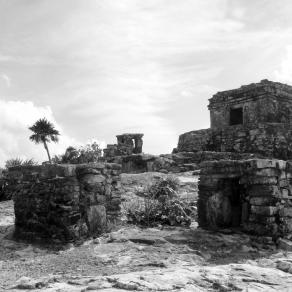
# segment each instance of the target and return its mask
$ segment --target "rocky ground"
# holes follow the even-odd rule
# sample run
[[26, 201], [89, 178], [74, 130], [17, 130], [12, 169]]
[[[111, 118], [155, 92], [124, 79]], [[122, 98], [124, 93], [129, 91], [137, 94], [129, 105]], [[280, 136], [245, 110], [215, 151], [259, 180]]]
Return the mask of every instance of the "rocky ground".
[[[137, 227], [124, 224], [119, 229], [97, 239], [91, 239], [80, 245], [68, 245], [62, 248], [48, 245], [32, 245], [27, 243], [14, 241], [11, 235], [13, 231], [13, 206], [12, 201], [0, 203], [0, 291], [144, 291], [292, 291], [292, 253], [278, 249], [271, 242], [269, 238], [262, 239], [249, 236], [243, 233], [226, 230], [216, 233], [197, 228], [196, 223], [192, 224], [190, 228], [176, 227], [162, 227], [142, 229]], [[144, 175], [123, 175], [122, 180], [125, 192], [125, 201], [133, 199], [135, 190], [152, 180], [161, 174], [149, 173]], [[180, 191], [181, 196], [191, 201], [196, 200], [197, 178], [188, 173], [179, 177], [181, 186]]]

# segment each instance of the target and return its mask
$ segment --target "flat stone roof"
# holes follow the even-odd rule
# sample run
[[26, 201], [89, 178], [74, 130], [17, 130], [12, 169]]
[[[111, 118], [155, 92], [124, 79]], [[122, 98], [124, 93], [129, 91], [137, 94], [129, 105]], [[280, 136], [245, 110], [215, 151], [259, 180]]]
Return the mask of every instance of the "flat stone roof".
[[257, 83], [252, 83], [248, 85], [244, 85], [239, 88], [235, 89], [218, 92], [209, 99], [209, 108], [218, 103], [224, 103], [233, 102], [237, 100], [242, 100], [259, 98], [267, 95], [268, 94], [278, 98], [292, 100], [292, 86], [278, 82], [275, 82], [265, 79]]

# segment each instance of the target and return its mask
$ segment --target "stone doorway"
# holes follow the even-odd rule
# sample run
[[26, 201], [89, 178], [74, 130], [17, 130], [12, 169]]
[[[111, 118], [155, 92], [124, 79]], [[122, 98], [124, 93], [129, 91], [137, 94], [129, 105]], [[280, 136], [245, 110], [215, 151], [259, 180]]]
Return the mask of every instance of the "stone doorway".
[[227, 180], [227, 184], [229, 184], [230, 190], [230, 196], [229, 196], [231, 212], [230, 210], [230, 227], [232, 227], [236, 228], [241, 226], [243, 222], [243, 211], [244, 190], [243, 186], [239, 184], [239, 178], [232, 178], [234, 179], [229, 179]]
[[206, 209], [206, 220], [204, 225], [210, 226], [212, 228], [236, 228], [234, 229], [241, 228], [245, 220], [246, 215], [246, 211], [245, 196], [246, 192], [244, 186], [240, 184], [238, 176], [235, 178], [223, 178], [218, 180], [216, 184], [220, 187], [215, 193], [207, 199], [205, 207]]

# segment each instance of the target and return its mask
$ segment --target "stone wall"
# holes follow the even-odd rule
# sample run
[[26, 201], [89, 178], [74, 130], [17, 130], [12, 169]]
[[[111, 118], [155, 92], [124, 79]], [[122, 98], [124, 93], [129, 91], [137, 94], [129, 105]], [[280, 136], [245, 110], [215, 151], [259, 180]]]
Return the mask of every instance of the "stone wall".
[[253, 160], [233, 161], [232, 160], [212, 162], [206, 162], [202, 164], [201, 174], [199, 184], [199, 194], [198, 207], [199, 225], [202, 227], [215, 229], [222, 228], [242, 228], [243, 230], [254, 234], [271, 236], [275, 238], [286, 235], [292, 232], [292, 163], [280, 160], [254, 159]]
[[117, 164], [101, 163], [94, 163], [90, 164], [70, 165], [51, 165], [9, 168], [8, 176], [16, 182], [13, 194], [15, 213], [15, 236], [21, 238], [33, 241], [34, 240], [46, 239], [50, 241], [61, 242], [75, 241], [90, 236], [96, 236], [106, 231], [119, 220], [121, 196], [120, 191], [120, 180], [119, 175], [121, 170], [121, 166]]
[[109, 162], [121, 164], [122, 166], [122, 173], [132, 173], [155, 172], [161, 172], [165, 173], [172, 172], [176, 173], [189, 171], [196, 170], [200, 170], [200, 163], [205, 161], [209, 161], [216, 160], [214, 161], [230, 159], [233, 160], [249, 159], [261, 156], [249, 153], [222, 152], [206, 151], [198, 151], [196, 152], [181, 152], [169, 154], [154, 155], [148, 154], [140, 154], [125, 156], [116, 156], [108, 159]]
[[224, 152], [247, 153], [252, 153], [269, 158], [288, 159], [292, 159], [292, 129], [284, 124], [267, 123], [265, 124], [259, 124], [257, 128], [251, 129], [240, 126], [235, 126], [219, 130], [212, 130], [210, 129], [190, 132], [180, 135], [177, 149], [175, 150], [178, 152], [188, 152], [207, 151]]
[[213, 146], [209, 143], [212, 143], [212, 130], [210, 129], [202, 129], [204, 130], [191, 131], [183, 134], [179, 136], [179, 138], [178, 145], [176, 150], [179, 152], [187, 152], [208, 151], [212, 151]]

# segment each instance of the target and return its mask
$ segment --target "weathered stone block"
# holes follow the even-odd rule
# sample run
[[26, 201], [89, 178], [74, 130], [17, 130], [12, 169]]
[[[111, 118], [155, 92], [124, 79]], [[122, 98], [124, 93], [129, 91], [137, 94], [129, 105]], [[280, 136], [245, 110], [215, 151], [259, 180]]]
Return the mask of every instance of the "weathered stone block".
[[[279, 238], [278, 241], [278, 248], [288, 251], [292, 251], [292, 241], [291, 241], [287, 239]], [[291, 268], [292, 271], [291, 263], [289, 263], [289, 269]]]
[[272, 177], [265, 177], [247, 176], [243, 176], [240, 178], [240, 182], [241, 184], [254, 185], [275, 185], [278, 183], [278, 179], [276, 176]]
[[251, 205], [260, 206], [268, 206], [275, 205], [277, 203], [278, 199], [274, 197], [268, 197], [270, 196], [264, 197], [266, 196], [262, 196], [258, 197], [251, 197], [249, 201]]
[[252, 213], [264, 216], [271, 216], [276, 214], [278, 210], [278, 208], [277, 207], [269, 206], [256, 206], [252, 205], [251, 208], [251, 213]]
[[279, 215], [282, 217], [292, 217], [292, 208], [283, 208], [279, 210]]
[[266, 198], [273, 197], [277, 198], [281, 197], [281, 193], [279, 188], [275, 185], [252, 185], [247, 188], [248, 191], [248, 195], [251, 197], [268, 197]]
[[86, 174], [86, 175], [82, 177], [82, 182], [87, 184], [91, 184], [90, 185], [103, 183], [106, 179], [103, 175], [93, 174]]
[[277, 224], [263, 224], [252, 222], [248, 222], [250, 223], [246, 223], [243, 225], [243, 229], [247, 232], [252, 233], [250, 234], [263, 235], [274, 236], [276, 235], [278, 231], [278, 227]]
[[287, 189], [283, 189], [285, 188], [281, 189], [281, 194], [282, 194], [281, 198], [286, 199], [290, 198], [289, 197], [290, 191]]
[[87, 209], [86, 214], [87, 212], [88, 227], [91, 234], [98, 234], [106, 230], [107, 221], [106, 220], [106, 209], [104, 205], [94, 205], [96, 206], [91, 206]]
[[256, 214], [250, 214], [248, 219], [249, 219], [250, 222], [254, 223], [267, 224], [271, 224], [275, 223], [276, 219], [275, 220], [275, 216], [264, 216]]

